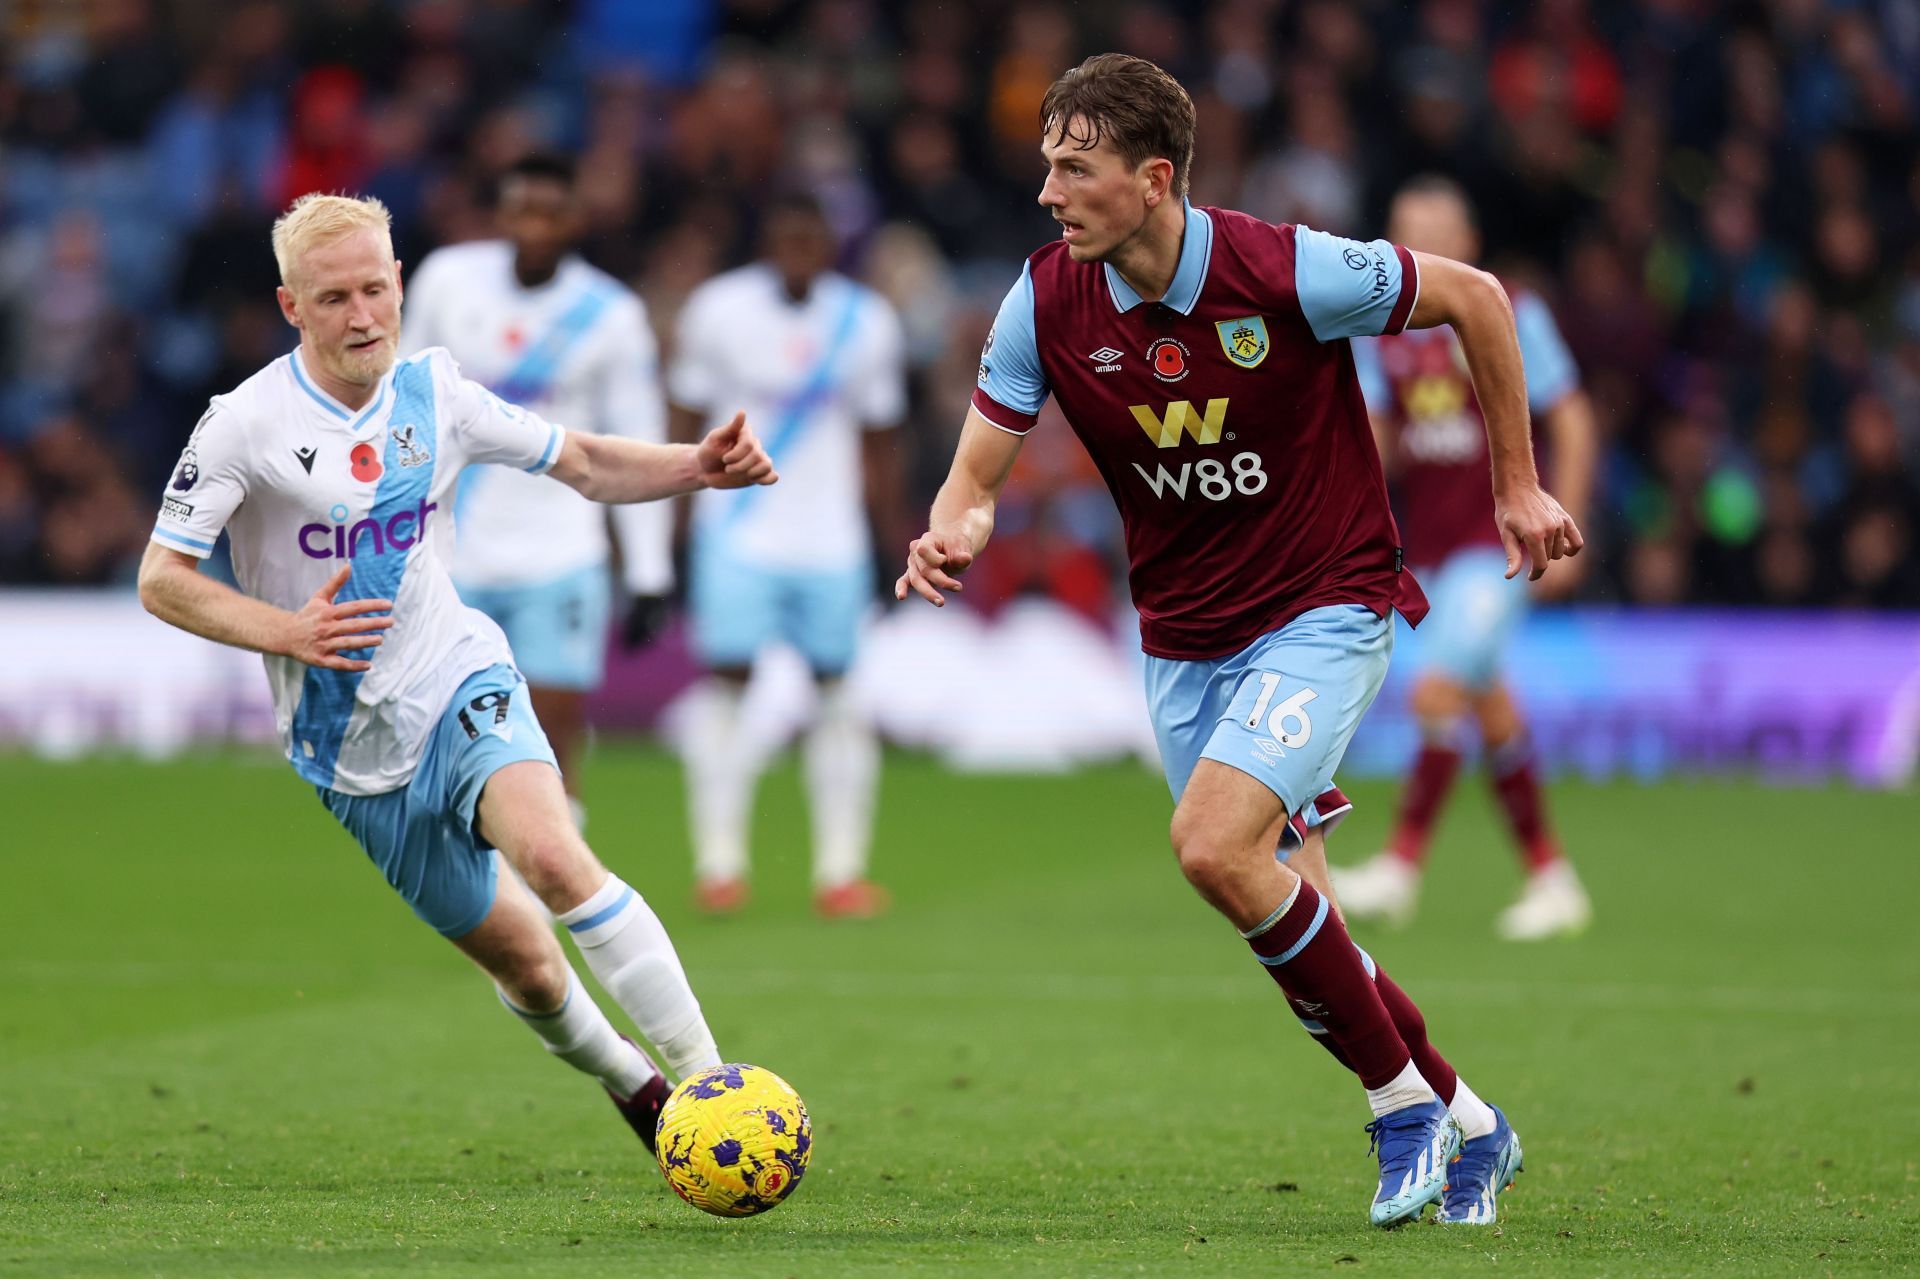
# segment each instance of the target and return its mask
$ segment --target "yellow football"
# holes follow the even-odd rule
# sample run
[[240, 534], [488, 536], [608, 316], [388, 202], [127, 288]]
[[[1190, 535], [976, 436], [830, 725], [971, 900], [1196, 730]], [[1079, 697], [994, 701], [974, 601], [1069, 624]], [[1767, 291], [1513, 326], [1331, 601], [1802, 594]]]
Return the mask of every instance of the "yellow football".
[[657, 1159], [670, 1186], [686, 1201], [709, 1213], [722, 1216], [747, 1216], [764, 1212], [783, 1201], [806, 1173], [811, 1149], [811, 1125], [804, 1102], [784, 1080], [764, 1068], [748, 1064], [727, 1064], [694, 1073], [681, 1081], [663, 1107], [657, 1127]]

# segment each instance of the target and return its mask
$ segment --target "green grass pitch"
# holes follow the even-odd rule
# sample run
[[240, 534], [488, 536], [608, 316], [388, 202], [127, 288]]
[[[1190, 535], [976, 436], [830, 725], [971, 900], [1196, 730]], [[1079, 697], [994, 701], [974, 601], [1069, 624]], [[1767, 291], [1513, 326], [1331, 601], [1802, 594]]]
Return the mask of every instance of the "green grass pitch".
[[[597, 1090], [548, 1058], [458, 955], [417, 923], [285, 766], [247, 754], [166, 765], [0, 761], [0, 1276], [687, 1276], [1881, 1273], [1920, 1266], [1915, 1163], [1920, 1142], [1920, 814], [1914, 795], [1713, 784], [1556, 786], [1555, 816], [1597, 899], [1597, 927], [1579, 941], [1515, 948], [1491, 937], [1516, 873], [1478, 786], [1465, 786], [1441, 831], [1423, 917], [1405, 933], [1360, 936], [1423, 1005], [1442, 1051], [1519, 1125], [1529, 1163], [1496, 1231], [1367, 1228], [1371, 1175], [1359, 1089], [1296, 1028], [1264, 973], [1179, 879], [1164, 841], [1168, 803], [1157, 779], [1132, 766], [1047, 778], [956, 777], [913, 757], [889, 760], [876, 869], [898, 894], [895, 914], [873, 925], [820, 925], [806, 906], [803, 808], [793, 769], [775, 771], [761, 793], [756, 903], [727, 922], [691, 915], [678, 768], [659, 752], [604, 746], [588, 775], [596, 848], [654, 901], [674, 932], [726, 1055], [770, 1065], [800, 1088], [816, 1119], [813, 1167], [789, 1204], [756, 1221], [708, 1220], [675, 1199]], [[1384, 832], [1391, 789], [1370, 784], [1334, 846], [1336, 861], [1369, 852]]]

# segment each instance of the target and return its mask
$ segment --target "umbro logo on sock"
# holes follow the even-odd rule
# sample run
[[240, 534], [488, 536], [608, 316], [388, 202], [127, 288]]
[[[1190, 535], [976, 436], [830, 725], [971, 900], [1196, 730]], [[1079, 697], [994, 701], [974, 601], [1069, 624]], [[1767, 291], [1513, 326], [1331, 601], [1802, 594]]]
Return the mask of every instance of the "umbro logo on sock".
[[316, 454], [316, 450], [312, 445], [293, 449], [294, 454], [302, 465], [307, 474], [311, 474], [313, 464]]

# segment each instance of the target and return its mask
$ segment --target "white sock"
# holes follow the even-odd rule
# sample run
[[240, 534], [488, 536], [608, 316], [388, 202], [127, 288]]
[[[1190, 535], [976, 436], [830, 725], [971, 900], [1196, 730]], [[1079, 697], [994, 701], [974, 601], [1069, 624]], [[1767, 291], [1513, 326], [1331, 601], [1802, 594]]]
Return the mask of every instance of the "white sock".
[[1457, 1078], [1457, 1085], [1454, 1097], [1448, 1103], [1448, 1108], [1462, 1127], [1464, 1140], [1469, 1140], [1491, 1134], [1497, 1129], [1498, 1120], [1492, 1108], [1474, 1093], [1463, 1078]]
[[540, 1037], [548, 1051], [573, 1067], [598, 1079], [602, 1084], [622, 1097], [630, 1097], [658, 1073], [645, 1054], [632, 1043], [622, 1039], [571, 970], [568, 996], [559, 1010], [543, 1014], [529, 1012], [516, 1006], [502, 989], [499, 993], [502, 1003]]
[[666, 930], [641, 896], [617, 876], [610, 874], [602, 887], [584, 902], [556, 917], [567, 927], [596, 978], [665, 1059], [670, 1072], [677, 1076], [722, 1063], [713, 1038]]
[[1373, 1114], [1377, 1118], [1409, 1106], [1436, 1101], [1437, 1096], [1421, 1075], [1410, 1058], [1404, 1069], [1383, 1087], [1365, 1090]]
[[861, 878], [867, 867], [879, 767], [879, 751], [876, 735], [844, 680], [822, 684], [817, 715], [805, 742], [805, 759], [814, 841], [814, 886], [818, 889], [833, 888]]
[[739, 729], [744, 690], [718, 679], [708, 681], [695, 708], [686, 739], [685, 757], [696, 874], [699, 879], [744, 879], [748, 869], [748, 813], [759, 770], [759, 753]]

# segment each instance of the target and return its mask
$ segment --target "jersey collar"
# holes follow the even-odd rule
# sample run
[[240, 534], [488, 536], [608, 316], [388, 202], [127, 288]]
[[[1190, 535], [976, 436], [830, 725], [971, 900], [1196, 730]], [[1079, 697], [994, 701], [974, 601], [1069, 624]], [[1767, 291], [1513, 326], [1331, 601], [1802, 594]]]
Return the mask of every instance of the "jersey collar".
[[296, 347], [289, 357], [289, 365], [296, 383], [307, 398], [330, 416], [347, 424], [350, 431], [357, 432], [376, 416], [386, 405], [393, 377], [392, 371], [382, 377], [373, 400], [360, 411], [352, 410], [320, 388], [304, 368], [304, 361], [300, 348]]
[[[1181, 252], [1173, 278], [1163, 299], [1163, 304], [1183, 314], [1190, 315], [1197, 303], [1209, 266], [1213, 232], [1211, 220], [1207, 214], [1183, 200], [1185, 223]], [[1111, 297], [1118, 311], [1126, 313], [1144, 301], [1111, 264], [1103, 264]]]

